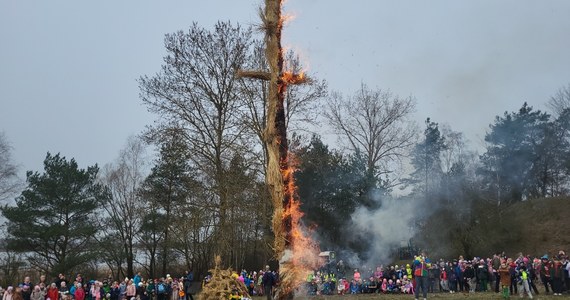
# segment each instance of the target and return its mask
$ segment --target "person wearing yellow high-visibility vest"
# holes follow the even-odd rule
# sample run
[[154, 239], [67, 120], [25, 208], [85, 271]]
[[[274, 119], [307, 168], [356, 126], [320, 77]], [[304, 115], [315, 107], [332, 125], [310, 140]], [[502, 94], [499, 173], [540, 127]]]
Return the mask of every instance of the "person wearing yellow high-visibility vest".
[[532, 293], [529, 286], [529, 276], [525, 265], [521, 263], [521, 264], [518, 269], [518, 276], [519, 274], [518, 283], [519, 287], [518, 287], [520, 298], [524, 297], [525, 292], [526, 292], [531, 300], [533, 297]]

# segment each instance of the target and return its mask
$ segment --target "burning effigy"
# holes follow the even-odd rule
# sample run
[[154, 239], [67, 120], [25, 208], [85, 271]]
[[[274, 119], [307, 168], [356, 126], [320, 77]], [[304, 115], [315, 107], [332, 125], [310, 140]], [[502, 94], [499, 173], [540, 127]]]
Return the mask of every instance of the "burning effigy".
[[[308, 237], [301, 223], [302, 214], [294, 178], [295, 167], [288, 146], [286, 123], [286, 115], [284, 103], [286, 90], [288, 85], [305, 83], [307, 79], [303, 73], [296, 73], [284, 70], [284, 63], [283, 50], [281, 44], [281, 33], [283, 25], [282, 8], [282, 0], [265, 0], [265, 7], [260, 14], [262, 22], [261, 28], [265, 34], [265, 54], [270, 70], [239, 71], [238, 76], [268, 81], [267, 117], [263, 137], [267, 150], [268, 157], [266, 179], [274, 209], [272, 221], [272, 227], [275, 238], [273, 246], [275, 257], [279, 262], [278, 279], [274, 299], [280, 300], [287, 299], [293, 299], [296, 291], [300, 288], [307, 275], [321, 264], [318, 256], [319, 250], [318, 245]], [[214, 270], [216, 274], [202, 293], [201, 300], [218, 299], [223, 299], [234, 282], [229, 271], [220, 271], [218, 265]]]
[[274, 299], [292, 299], [296, 289], [300, 287], [306, 276], [319, 264], [318, 255], [318, 247], [306, 234], [302, 227], [301, 220], [300, 200], [297, 193], [294, 177], [295, 168], [288, 146], [286, 123], [286, 116], [284, 104], [286, 90], [288, 85], [305, 83], [307, 79], [303, 73], [298, 74], [284, 70], [283, 50], [281, 44], [281, 35], [284, 19], [282, 15], [282, 0], [265, 0], [265, 7], [260, 14], [262, 22], [261, 28], [265, 34], [265, 54], [270, 71], [242, 71], [238, 76], [260, 79], [268, 81], [267, 120], [264, 132], [264, 142], [267, 148], [268, 158], [266, 177], [266, 182], [270, 192], [274, 209], [272, 226], [275, 237], [274, 246], [275, 256], [279, 261], [279, 278]]

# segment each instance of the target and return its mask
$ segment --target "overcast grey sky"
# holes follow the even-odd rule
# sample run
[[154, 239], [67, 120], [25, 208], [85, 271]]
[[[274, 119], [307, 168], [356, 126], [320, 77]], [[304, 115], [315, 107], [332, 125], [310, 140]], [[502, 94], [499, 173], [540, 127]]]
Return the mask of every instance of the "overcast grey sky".
[[[495, 115], [516, 110], [526, 101], [537, 109], [544, 109], [547, 99], [570, 80], [570, 1], [487, 0], [409, 1], [397, 0], [387, 1], [287, 0], [285, 11], [296, 16], [284, 30], [284, 45], [299, 52], [313, 74], [328, 81], [331, 88], [344, 93], [354, 93], [362, 81], [372, 87], [387, 88], [402, 96], [413, 95], [418, 99], [417, 121], [421, 122], [428, 116], [437, 122], [450, 124], [453, 130], [465, 132], [474, 144], [478, 144]], [[262, 0], [110, 1], [30, 1], [0, 0], [0, 131], [4, 131], [12, 144], [15, 162], [21, 165], [21, 170], [41, 170], [46, 151], [76, 158], [81, 166], [112, 162], [129, 136], [141, 132], [155, 117], [146, 112], [138, 97], [137, 77], [158, 72], [164, 55], [163, 34], [186, 29], [193, 21], [208, 28], [218, 20], [229, 20], [247, 25], [258, 23], [257, 9]]]

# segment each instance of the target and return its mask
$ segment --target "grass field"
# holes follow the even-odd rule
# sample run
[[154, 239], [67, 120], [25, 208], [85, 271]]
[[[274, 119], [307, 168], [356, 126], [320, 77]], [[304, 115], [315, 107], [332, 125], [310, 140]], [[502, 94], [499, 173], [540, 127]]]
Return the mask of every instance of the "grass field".
[[[295, 299], [327, 300], [370, 300], [374, 299], [393, 300], [403, 300], [407, 299], [409, 300], [414, 299], [413, 295], [396, 295], [374, 294], [357, 294], [359, 295], [327, 296], [316, 296], [298, 298], [297, 296]], [[493, 292], [485, 292], [483, 293], [466, 294], [460, 293], [449, 294], [447, 293], [442, 293], [428, 294], [428, 299], [471, 299], [475, 300], [482, 299], [503, 299], [501, 294], [496, 294]], [[545, 295], [542, 293], [538, 295], [534, 295], [534, 299], [570, 299], [570, 294], [565, 294], [562, 296]], [[253, 300], [264, 300], [267, 298], [255, 296]], [[520, 299], [518, 295], [511, 296], [511, 299]], [[529, 298], [525, 296], [525, 300]]]

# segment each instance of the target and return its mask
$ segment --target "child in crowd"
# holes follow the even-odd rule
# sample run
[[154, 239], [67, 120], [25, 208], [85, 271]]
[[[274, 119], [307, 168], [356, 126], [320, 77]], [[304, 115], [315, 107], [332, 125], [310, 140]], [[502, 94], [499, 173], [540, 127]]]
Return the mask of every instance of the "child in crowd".
[[509, 268], [506, 263], [506, 262], [503, 261], [500, 266], [498, 270], [499, 275], [500, 279], [500, 283], [502, 290], [502, 294], [504, 299], [508, 299], [509, 297], [509, 291], [511, 284], [511, 277], [510, 273]]
[[529, 281], [528, 273], [525, 265], [521, 264], [518, 269], [518, 278], [519, 288], [518, 286], [520, 298], [523, 298], [526, 291], [530, 299], [534, 299], [531, 291], [530, 290], [529, 284], [528, 279]]

